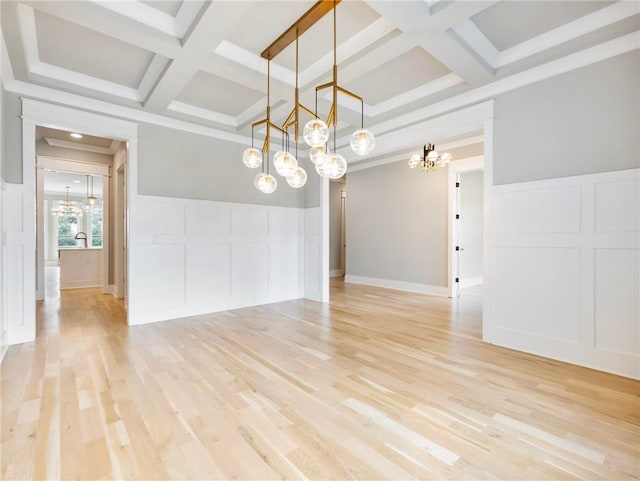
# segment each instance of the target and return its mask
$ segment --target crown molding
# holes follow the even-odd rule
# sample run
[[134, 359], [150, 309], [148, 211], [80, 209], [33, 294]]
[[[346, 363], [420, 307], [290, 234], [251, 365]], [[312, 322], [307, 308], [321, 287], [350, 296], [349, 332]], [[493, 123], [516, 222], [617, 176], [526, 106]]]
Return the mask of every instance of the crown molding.
[[91, 145], [78, 143], [64, 140], [45, 137], [44, 139], [50, 146], [81, 151], [85, 151], [90, 152], [107, 155], [113, 155], [117, 149], [118, 140], [114, 140], [109, 147], [102, 147]]

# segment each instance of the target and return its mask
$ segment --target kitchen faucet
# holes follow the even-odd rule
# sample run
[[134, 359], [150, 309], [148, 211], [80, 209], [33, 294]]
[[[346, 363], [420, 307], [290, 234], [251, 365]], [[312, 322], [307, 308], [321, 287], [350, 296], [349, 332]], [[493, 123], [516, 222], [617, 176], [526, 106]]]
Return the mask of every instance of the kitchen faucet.
[[81, 231], [82, 232], [78, 232], [75, 236], [74, 239], [82, 239], [84, 242], [84, 248], [87, 248], [87, 235], [86, 233]]

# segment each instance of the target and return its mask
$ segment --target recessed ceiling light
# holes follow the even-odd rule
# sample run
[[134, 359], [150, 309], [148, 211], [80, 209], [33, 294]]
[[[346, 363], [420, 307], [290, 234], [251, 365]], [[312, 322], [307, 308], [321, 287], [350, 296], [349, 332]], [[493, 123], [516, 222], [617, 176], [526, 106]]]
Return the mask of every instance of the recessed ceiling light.
[[73, 183], [80, 184], [78, 183], [82, 183], [78, 180], [73, 180]]
[[70, 136], [77, 139], [83, 138], [83, 135], [82, 135], [78, 133], [71, 133]]

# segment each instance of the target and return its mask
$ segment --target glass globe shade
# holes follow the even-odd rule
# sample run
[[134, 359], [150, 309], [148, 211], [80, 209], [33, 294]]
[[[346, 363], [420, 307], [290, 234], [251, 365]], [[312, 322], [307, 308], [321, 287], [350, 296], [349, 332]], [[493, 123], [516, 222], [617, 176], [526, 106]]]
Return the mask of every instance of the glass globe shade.
[[416, 168], [420, 162], [421, 157], [419, 156], [421, 155], [416, 153], [411, 156], [408, 162], [408, 167], [411, 168]]
[[306, 183], [307, 179], [307, 174], [305, 170], [301, 167], [297, 167], [294, 171], [292, 175], [286, 177], [286, 180], [289, 185], [294, 188], [299, 188], [303, 187]]
[[312, 147], [318, 147], [324, 145], [327, 141], [329, 137], [329, 130], [326, 123], [319, 119], [311, 119], [305, 126], [303, 130], [303, 138], [308, 145]]
[[436, 161], [438, 157], [438, 152], [434, 150], [433, 150], [429, 152], [427, 156], [427, 159], [432, 162]]
[[290, 152], [285, 152], [284, 155], [280, 156], [277, 160], [275, 156], [274, 158], [273, 164], [278, 174], [284, 177], [287, 177], [293, 174], [298, 165], [297, 159]]
[[330, 154], [327, 151], [326, 153], [320, 154], [317, 158], [316, 162], [315, 163], [315, 167], [316, 171], [319, 175], [324, 177], [324, 169], [325, 165], [328, 160]]
[[273, 164], [274, 166], [281, 162], [286, 152], [285, 150], [278, 150], [274, 155], [273, 160]]
[[337, 179], [342, 177], [346, 172], [347, 168], [347, 164], [346, 160], [343, 156], [338, 153], [332, 153], [324, 163], [323, 175], [330, 179]]
[[262, 162], [262, 156], [261, 151], [253, 147], [251, 147], [246, 149], [243, 153], [242, 159], [244, 164], [249, 168], [256, 168], [260, 166]]
[[350, 142], [351, 147], [354, 152], [359, 155], [367, 155], [374, 149], [375, 145], [375, 137], [372, 132], [366, 129], [359, 129], [352, 134]]
[[450, 162], [452, 158], [451, 154], [449, 153], [444, 153], [441, 158], [441, 160], [442, 164], [446, 164]]
[[309, 155], [311, 162], [315, 164], [319, 156], [324, 155], [325, 151], [324, 147], [323, 146], [319, 146], [317, 147], [313, 147], [310, 149], [310, 153]]
[[269, 174], [263, 172], [257, 175], [256, 175], [254, 183], [257, 189], [266, 194], [272, 193], [276, 190], [277, 186], [277, 182], [276, 178]]

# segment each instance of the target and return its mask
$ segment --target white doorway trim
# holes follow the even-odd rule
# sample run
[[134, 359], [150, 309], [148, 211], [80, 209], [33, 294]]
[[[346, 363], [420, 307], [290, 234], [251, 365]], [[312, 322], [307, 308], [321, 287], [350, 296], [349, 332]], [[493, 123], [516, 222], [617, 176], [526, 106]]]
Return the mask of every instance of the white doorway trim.
[[[135, 177], [137, 162], [137, 124], [132, 122], [25, 98], [21, 98], [22, 102], [22, 148], [23, 178], [23, 209], [22, 214], [24, 243], [23, 254], [22, 281], [18, 287], [23, 304], [22, 317], [9, 319], [9, 341], [14, 344], [35, 340], [36, 324], [35, 313], [36, 291], [36, 227], [35, 208], [36, 186], [36, 154], [35, 149], [36, 141], [35, 134], [36, 126], [40, 126], [121, 140], [127, 142], [130, 165], [130, 180], [127, 184], [130, 192], [129, 199], [134, 199], [137, 183]], [[131, 202], [128, 207], [131, 211]]]
[[[458, 190], [456, 185], [460, 173], [484, 170], [484, 156], [477, 156], [453, 161], [449, 164], [448, 175], [448, 275], [448, 297], [457, 297], [458, 291], [455, 280], [457, 271], [457, 264], [456, 247], [458, 240], [456, 233], [456, 219], [458, 200]], [[483, 200], [487, 198], [483, 191]]]

